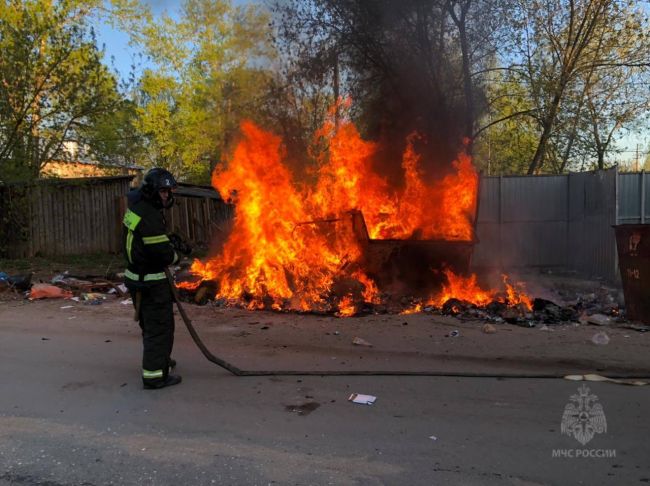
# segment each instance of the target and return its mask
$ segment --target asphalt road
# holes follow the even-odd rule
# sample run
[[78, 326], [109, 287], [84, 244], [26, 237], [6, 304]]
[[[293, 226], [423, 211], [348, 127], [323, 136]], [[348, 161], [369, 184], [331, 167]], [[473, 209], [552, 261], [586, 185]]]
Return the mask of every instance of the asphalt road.
[[[20, 322], [21, 308], [2, 303], [0, 313], [0, 485], [236, 485], [299, 484], [482, 485], [597, 484], [628, 485], [650, 483], [650, 387], [632, 387], [603, 383], [588, 383], [591, 393], [596, 395], [607, 420], [606, 432], [595, 435], [585, 446], [560, 431], [563, 411], [581, 384], [559, 379], [515, 379], [416, 377], [263, 377], [237, 378], [203, 360], [184, 330], [179, 329], [174, 354], [185, 382], [176, 387], [154, 391], [141, 390], [139, 372], [140, 339], [135, 324], [127, 331], [92, 322], [66, 321], [65, 313]], [[351, 404], [347, 399], [352, 391], [378, 396], [373, 406]], [[579, 454], [605, 455], [611, 457], [567, 457]], [[566, 457], [552, 457], [554, 449]]]

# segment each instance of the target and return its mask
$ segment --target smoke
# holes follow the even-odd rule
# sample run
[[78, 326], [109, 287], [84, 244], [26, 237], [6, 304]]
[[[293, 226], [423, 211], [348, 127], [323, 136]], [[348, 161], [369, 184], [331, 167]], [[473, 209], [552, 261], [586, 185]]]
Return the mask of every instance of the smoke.
[[416, 144], [416, 151], [422, 156], [421, 163], [427, 177], [436, 178], [444, 177], [463, 145], [464, 138], [472, 134], [469, 120], [476, 117], [483, 96], [479, 88], [465, 86], [463, 75], [463, 58], [460, 47], [459, 30], [450, 17], [447, 2], [415, 0], [376, 0], [372, 1], [328, 0], [297, 1], [288, 6], [276, 7], [276, 28], [297, 76], [304, 80], [325, 80], [328, 89], [341, 95], [349, 95], [353, 101], [352, 117], [364, 137], [380, 143], [374, 165], [391, 181], [402, 182], [401, 157], [404, 151], [407, 137], [415, 131], [421, 135]]

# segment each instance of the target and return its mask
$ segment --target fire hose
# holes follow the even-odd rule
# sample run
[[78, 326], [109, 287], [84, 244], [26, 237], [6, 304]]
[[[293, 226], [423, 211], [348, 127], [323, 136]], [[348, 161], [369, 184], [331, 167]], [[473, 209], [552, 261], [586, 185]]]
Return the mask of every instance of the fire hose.
[[[404, 371], [386, 370], [373, 371], [363, 370], [333, 370], [325, 371], [303, 370], [243, 370], [221, 358], [214, 355], [203, 342], [182, 305], [174, 279], [169, 268], [165, 268], [165, 274], [170, 285], [174, 301], [192, 339], [206, 359], [236, 376], [421, 376], [454, 377], [497, 378], [564, 378], [566, 374], [552, 373], [534, 373], [500, 374], [461, 372]], [[611, 378], [637, 378], [624, 374], [610, 373]]]

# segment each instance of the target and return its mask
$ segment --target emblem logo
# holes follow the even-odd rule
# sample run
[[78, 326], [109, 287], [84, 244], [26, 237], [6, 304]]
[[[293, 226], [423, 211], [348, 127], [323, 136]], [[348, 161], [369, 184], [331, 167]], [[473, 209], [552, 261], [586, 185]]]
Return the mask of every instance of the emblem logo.
[[596, 433], [605, 433], [607, 429], [607, 424], [602, 405], [598, 403], [598, 398], [595, 394], [590, 394], [590, 390], [584, 383], [578, 390], [578, 394], [574, 394], [570, 396], [570, 402], [565, 406], [561, 424], [561, 433], [574, 437], [583, 445], [590, 441]]

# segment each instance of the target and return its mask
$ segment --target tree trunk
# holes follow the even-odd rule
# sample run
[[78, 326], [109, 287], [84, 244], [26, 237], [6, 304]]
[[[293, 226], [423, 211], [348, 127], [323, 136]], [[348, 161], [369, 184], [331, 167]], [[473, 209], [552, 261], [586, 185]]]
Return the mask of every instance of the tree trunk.
[[528, 169], [527, 174], [532, 175], [541, 168], [546, 151], [546, 147], [549, 140], [556, 117], [562, 95], [565, 86], [563, 85], [555, 94], [549, 111], [543, 121], [543, 129], [536, 151]]
[[468, 0], [460, 4], [460, 15], [456, 15], [454, 8], [455, 3], [451, 2], [448, 7], [451, 16], [458, 29], [462, 60], [463, 89], [465, 98], [464, 127], [464, 137], [469, 141], [466, 149], [469, 154], [472, 154], [474, 126], [475, 124], [474, 115], [474, 96], [471, 72], [469, 46], [467, 37], [466, 22], [467, 13], [472, 0]]

